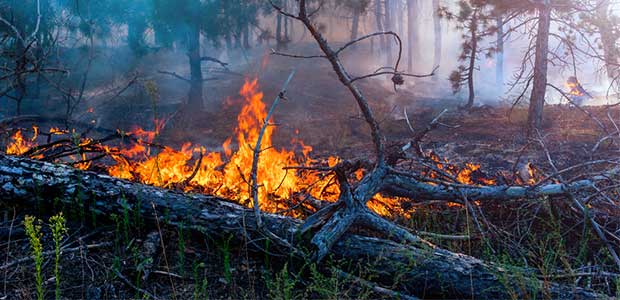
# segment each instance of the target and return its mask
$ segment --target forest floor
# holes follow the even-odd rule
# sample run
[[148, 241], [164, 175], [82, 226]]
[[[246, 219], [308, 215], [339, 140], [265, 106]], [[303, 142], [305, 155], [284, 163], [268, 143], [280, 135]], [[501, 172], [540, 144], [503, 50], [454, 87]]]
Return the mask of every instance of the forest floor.
[[[331, 261], [318, 269], [315, 265], [289, 265], [287, 258], [251, 253], [244, 246], [224, 240], [213, 240], [189, 230], [182, 231], [160, 224], [148, 226], [128, 215], [96, 219], [73, 207], [64, 207], [65, 215], [68, 220], [68, 237], [64, 240], [60, 271], [61, 293], [65, 299], [145, 298], [146, 293], [156, 294], [160, 299], [323, 298], [376, 298], [382, 296], [329, 272], [330, 268], [340, 262]], [[472, 255], [492, 262], [531, 267], [537, 270], [541, 277], [598, 290], [610, 294], [620, 292], [620, 277], [563, 276], [561, 272], [586, 273], [609, 270], [610, 261], [602, 245], [584, 222], [567, 213], [564, 201], [549, 198], [538, 202], [490, 202], [480, 206], [487, 220], [496, 230], [486, 238], [477, 233], [467, 212], [462, 206], [431, 203], [414, 203], [415, 211], [409, 215], [392, 216], [395, 221], [415, 231], [470, 237], [462, 240], [428, 239], [449, 250]], [[481, 106], [467, 112], [456, 109], [460, 101], [439, 90], [436, 97], [428, 97], [434, 89], [432, 80], [420, 80], [394, 93], [391, 85], [378, 81], [369, 81], [361, 84], [375, 111], [389, 143], [406, 143], [413, 135], [404, 117], [405, 108], [414, 131], [420, 131], [445, 108], [451, 109], [440, 120], [450, 127], [440, 127], [428, 134], [422, 144], [424, 151], [432, 151], [453, 164], [476, 163], [487, 176], [497, 179], [514, 176], [530, 163], [539, 178], [553, 173], [546, 153], [538, 144], [529, 142], [524, 132], [527, 109], [522, 107]], [[336, 155], [345, 158], [372, 157], [372, 146], [365, 123], [359, 117], [352, 99], [323, 64], [302, 64], [288, 91], [286, 101], [278, 107], [275, 119], [280, 124], [274, 136], [274, 145], [286, 148], [293, 136], [314, 147], [312, 157], [321, 158]], [[602, 143], [593, 151], [600, 139], [608, 134], [619, 134], [608, 116], [615, 120], [620, 118], [620, 108], [584, 107], [607, 128], [607, 134], [591, 116], [574, 107], [551, 105], [545, 108], [544, 142], [558, 170], [587, 161], [619, 156], [620, 145], [609, 142]], [[208, 104], [219, 107], [201, 112], [179, 112], [174, 101], [161, 100], [158, 114], [171, 117], [158, 143], [174, 146], [190, 141], [218, 150], [237, 125], [238, 106], [235, 102], [244, 77], [235, 77], [215, 84], [221, 101], [210, 100], [217, 97], [207, 94]], [[22, 222], [26, 215], [35, 215], [46, 223], [51, 214], [36, 207], [9, 207], [0, 204], [0, 263], [0, 299], [34, 298], [33, 260], [29, 259], [30, 245]], [[153, 105], [135, 92], [111, 104], [102, 105], [96, 109], [101, 127], [127, 129], [135, 125], [148, 127], [153, 117]], [[269, 72], [256, 72], [267, 104], [271, 103], [290, 69], [291, 64], [282, 62], [283, 58], [270, 57]], [[54, 290], [53, 256], [50, 252], [44, 259], [44, 284], [49, 299]], [[46, 251], [53, 250], [50, 229], [43, 225], [43, 244]], [[620, 219], [620, 211], [606, 211], [610, 219]], [[426, 95], [417, 94], [416, 90], [428, 89]], [[580, 176], [579, 169], [566, 175]], [[148, 249], [154, 247], [160, 250], [150, 254]], [[166, 94], [167, 86], [161, 86], [162, 94]], [[246, 71], [247, 79], [254, 76]]]

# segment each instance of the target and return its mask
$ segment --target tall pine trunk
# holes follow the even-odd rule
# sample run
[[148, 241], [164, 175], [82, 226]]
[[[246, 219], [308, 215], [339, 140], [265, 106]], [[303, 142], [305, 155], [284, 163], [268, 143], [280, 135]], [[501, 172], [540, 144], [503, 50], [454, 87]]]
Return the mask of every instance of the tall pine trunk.
[[408, 53], [407, 68], [409, 72], [414, 72], [414, 54], [415, 44], [417, 41], [416, 25], [417, 17], [416, 4], [417, 0], [408, 0], [407, 3], [407, 29]]
[[470, 25], [471, 43], [471, 51], [469, 59], [470, 59], [469, 63], [467, 79], [468, 83], [468, 93], [469, 91], [468, 101], [465, 108], [469, 109], [473, 107], [475, 98], [474, 79], [475, 69], [475, 65], [478, 48], [478, 38], [477, 34], [478, 26], [478, 16], [477, 12], [474, 12]]
[[549, 38], [551, 18], [551, 8], [548, 0], [546, 0], [539, 8], [538, 26], [535, 49], [535, 60], [533, 80], [533, 86], [531, 94], [528, 115], [528, 134], [532, 134], [535, 130], [540, 128], [542, 124], [547, 82], [548, 61], [549, 43]]
[[[25, 77], [28, 62], [26, 52], [27, 51], [26, 46], [22, 41], [16, 38], [14, 41], [15, 45], [15, 66], [14, 70], [15, 74], [14, 92], [14, 99], [16, 102], [16, 115], [21, 115], [22, 111], [22, 104], [23, 100], [26, 96], [27, 92], [26, 79], [26, 75]], [[19, 32], [25, 32], [21, 22], [19, 20], [15, 22], [15, 27], [18, 28]]]
[[[441, 64], [442, 52], [442, 32], [441, 19], [439, 14], [440, 4], [440, 0], [433, 0], [432, 5], [433, 12], [434, 34], [434, 53], [433, 68], [437, 67]], [[438, 76], [435, 76], [433, 78], [437, 80]]]
[[618, 66], [618, 58], [619, 54], [616, 45], [617, 40], [614, 36], [613, 31], [613, 25], [611, 22], [609, 14], [609, 0], [600, 0], [597, 10], [598, 25], [605, 58], [606, 72], [609, 78], [612, 80], [620, 74]]
[[396, 1], [394, 4], [394, 10], [397, 15], [396, 14], [395, 23], [395, 30], [396, 30], [398, 34], [402, 36], [403, 31], [404, 9], [402, 1]]
[[351, 31], [350, 39], [353, 40], [357, 39], [358, 35], [359, 27], [360, 13], [359, 9], [355, 8], [354, 7], [353, 15]]
[[[382, 10], [381, 0], [375, 0], [375, 21], [376, 29], [379, 33], [380, 32], [384, 31]], [[384, 51], [386, 48], [386, 38], [383, 34], [379, 36], [380, 44], [380, 52]]]
[[[385, 19], [385, 31], [393, 31], [392, 24], [391, 0], [384, 0], [384, 5], [385, 13], [384, 11]], [[391, 37], [386, 41], [385, 50], [387, 54], [387, 65], [391, 67], [394, 63], [392, 60], [392, 48]]]
[[[284, 35], [283, 40], [285, 43], [289, 43], [290, 42], [289, 31], [289, 26], [291, 22], [289, 22], [289, 18], [284, 18], [283, 21], [283, 27]], [[286, 11], [288, 11], [289, 7], [288, 2], [290, 1], [286, 0], [285, 0], [283, 4], [283, 9]]]
[[202, 109], [203, 101], [203, 77], [201, 67], [200, 40], [200, 30], [195, 27], [190, 29], [188, 41], [188, 55], [190, 67], [190, 88], [188, 96], [188, 105], [193, 109]]
[[496, 21], [497, 31], [496, 36], [497, 34], [496, 41], [497, 46], [496, 53], [496, 83], [501, 92], [503, 92], [504, 78], [504, 41], [503, 37], [504, 33], [504, 21], [502, 16], [497, 16]]
[[282, 16], [281, 14], [277, 14], [276, 19], [276, 47], [277, 49], [281, 49], [283, 45], [282, 32]]
[[245, 49], [249, 49], [251, 48], [251, 44], [250, 42], [251, 38], [250, 23], [243, 25], [243, 46]]

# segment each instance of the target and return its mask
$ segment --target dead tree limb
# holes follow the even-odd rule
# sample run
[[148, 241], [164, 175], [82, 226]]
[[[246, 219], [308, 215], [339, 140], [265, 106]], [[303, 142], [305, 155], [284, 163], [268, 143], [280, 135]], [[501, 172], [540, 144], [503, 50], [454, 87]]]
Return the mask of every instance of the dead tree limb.
[[[428, 244], [403, 228], [402, 228], [382, 218], [369, 210], [366, 205], [369, 200], [381, 190], [383, 180], [387, 173], [386, 149], [384, 139], [379, 123], [376, 119], [365, 96], [353, 81], [357, 80], [346, 71], [339, 57], [340, 52], [353, 44], [376, 35], [393, 35], [399, 40], [398, 34], [391, 32], [384, 32], [369, 35], [345, 44], [342, 48], [334, 50], [316, 27], [308, 12], [305, 0], [299, 0], [298, 5], [298, 11], [296, 15], [285, 11], [270, 0], [270, 4], [281, 14], [299, 20], [308, 30], [331, 65], [339, 80], [349, 91], [354, 98], [366, 122], [370, 128], [376, 156], [374, 169], [362, 178], [356, 186], [351, 186], [343, 169], [336, 170], [341, 192], [337, 202], [324, 208], [306, 220], [301, 232], [318, 229], [312, 239], [312, 243], [316, 248], [315, 258], [319, 261], [329, 254], [334, 243], [352, 226], [356, 224], [361, 225], [385, 234], [389, 234], [394, 241]], [[399, 57], [396, 62], [393, 72], [398, 73]], [[402, 75], [394, 83], [402, 84]]]
[[295, 70], [293, 70], [285, 82], [281, 90], [275, 99], [270, 109], [267, 114], [259, 133], [253, 152], [253, 156], [252, 165], [250, 176], [251, 176], [250, 181], [251, 185], [250, 188], [252, 196], [254, 208], [259, 228], [262, 226], [261, 221], [260, 215], [259, 196], [259, 187], [257, 175], [258, 171], [258, 166], [260, 157], [262, 140], [266, 130], [269, 125], [269, 121], [274, 112], [276, 107], [281, 99], [283, 99], [287, 88], [295, 73]]
[[[187, 194], [131, 182], [91, 172], [82, 171], [66, 166], [0, 154], [0, 197], [2, 205], [40, 205], [52, 211], [56, 202], [105, 217], [126, 212], [140, 214], [143, 219], [154, 224], [156, 215], [166, 215], [166, 219], [158, 219], [171, 226], [183, 226], [200, 232], [212, 238], [230, 238], [237, 243], [248, 242], [248, 248], [262, 252], [265, 237], [258, 227], [252, 210], [216, 197], [197, 194]], [[429, 297], [494, 299], [542, 297], [543, 293], [557, 299], [590, 299], [602, 296], [583, 289], [539, 281], [533, 271], [489, 264], [472, 257], [421, 244], [404, 245], [376, 238], [364, 237], [346, 233], [334, 244], [331, 253], [335, 258], [355, 262], [342, 271], [352, 274], [366, 274], [380, 287], [385, 287], [397, 293]], [[296, 241], [298, 228], [303, 224], [298, 220], [271, 214], [263, 214], [263, 225], [279, 237], [292, 243]], [[273, 251], [280, 251], [286, 255], [291, 251], [274, 243]], [[366, 271], [355, 270], [355, 266], [364, 266]]]
[[253, 149], [253, 155], [252, 166], [250, 176], [250, 182], [249, 182], [254, 211], [258, 229], [262, 231], [265, 235], [275, 242], [288, 248], [296, 254], [302, 255], [299, 250], [294, 247], [286, 240], [279, 237], [268, 229], [263, 226], [259, 200], [258, 167], [260, 157], [260, 153], [267, 149], [262, 149], [262, 142], [266, 129], [270, 125], [269, 121], [274, 112], [280, 100], [285, 98], [285, 92], [296, 71], [292, 70], [289, 76], [285, 82], [282, 88], [276, 97], [265, 119], [261, 128], [254, 148]]

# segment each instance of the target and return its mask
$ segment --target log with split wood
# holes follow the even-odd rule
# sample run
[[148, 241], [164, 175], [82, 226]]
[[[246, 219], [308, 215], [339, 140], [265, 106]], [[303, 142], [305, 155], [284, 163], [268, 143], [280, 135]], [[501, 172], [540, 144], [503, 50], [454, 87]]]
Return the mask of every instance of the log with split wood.
[[[175, 226], [182, 224], [213, 238], [231, 238], [238, 243], [246, 243], [254, 251], [263, 251], [265, 232], [269, 231], [284, 241], [306, 249], [308, 235], [297, 235], [303, 221], [271, 214], [262, 214], [262, 228], [258, 228], [255, 214], [252, 210], [216, 197], [197, 194], [188, 194], [130, 182], [91, 172], [82, 171], [66, 166], [0, 154], [0, 197], [5, 205], [22, 205], [38, 203], [51, 208], [56, 200], [67, 206], [75, 206], [103, 216], [122, 213], [126, 209], [139, 213], [147, 220], [154, 220], [157, 215], [160, 221]], [[334, 258], [356, 262], [342, 272], [349, 274], [368, 274], [377, 290], [387, 288], [407, 299], [407, 295], [430, 297], [496, 299], [514, 297], [518, 298], [547, 296], [560, 299], [589, 299], [601, 296], [586, 290], [538, 280], [532, 271], [486, 263], [473, 257], [444, 250], [424, 242], [399, 243], [374, 237], [366, 237], [346, 232], [334, 244], [329, 253]], [[481, 196], [501, 195], [505, 198], [535, 196], [540, 193], [560, 193], [569, 186], [548, 186], [529, 191], [525, 188], [489, 187], [478, 188]], [[439, 192], [428, 187], [420, 189], [423, 184], [407, 186], [409, 193], [424, 191], [431, 193]], [[274, 243], [270, 251], [281, 251], [284, 255], [291, 252], [282, 243]], [[446, 197], [450, 191], [443, 190], [440, 197]], [[364, 219], [357, 219], [359, 225], [365, 226]], [[355, 270], [356, 266], [364, 266], [365, 270]]]

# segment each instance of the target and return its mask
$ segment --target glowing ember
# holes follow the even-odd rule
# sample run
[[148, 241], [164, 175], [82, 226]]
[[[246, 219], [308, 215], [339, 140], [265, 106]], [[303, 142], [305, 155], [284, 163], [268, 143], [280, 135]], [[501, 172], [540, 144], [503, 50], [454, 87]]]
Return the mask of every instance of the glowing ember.
[[480, 173], [480, 164], [466, 163], [465, 168], [459, 171], [457, 175], [457, 180], [459, 183], [472, 185], [477, 183], [475, 181], [476, 181], [485, 185], [492, 185], [496, 184], [496, 180], [478, 176], [474, 179], [472, 176], [477, 172]]
[[[443, 162], [435, 152], [431, 152], [428, 157], [434, 162], [436, 167], [450, 176], [455, 178], [458, 183], [470, 185], [494, 185], [498, 183], [493, 178], [487, 178], [481, 170], [481, 166], [479, 164], [469, 163], [465, 163], [465, 167], [460, 169], [455, 165], [450, 163], [444, 159]], [[427, 174], [430, 178], [438, 178], [438, 173], [432, 171]]]

